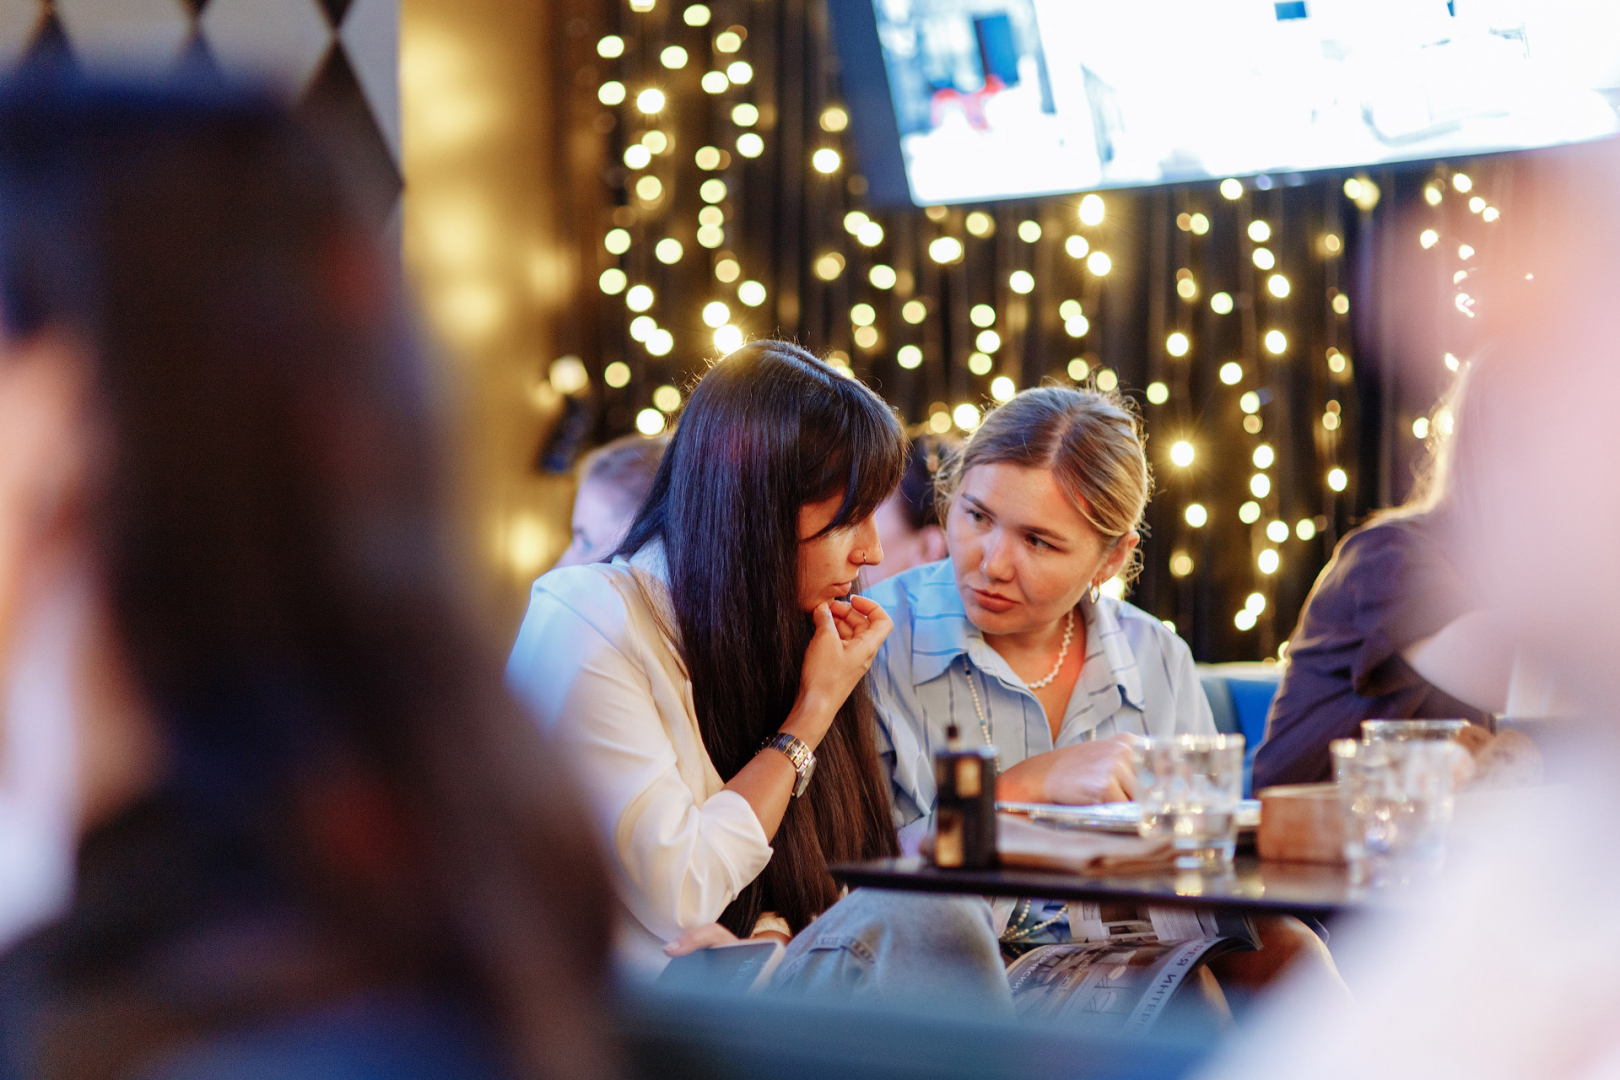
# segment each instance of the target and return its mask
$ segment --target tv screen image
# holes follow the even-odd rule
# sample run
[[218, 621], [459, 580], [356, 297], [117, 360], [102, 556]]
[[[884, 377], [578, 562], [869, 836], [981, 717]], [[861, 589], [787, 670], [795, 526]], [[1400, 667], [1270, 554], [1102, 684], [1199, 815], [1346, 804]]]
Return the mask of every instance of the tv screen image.
[[[1620, 2], [1609, 0], [1042, 0], [839, 0], [834, 20], [866, 20], [852, 31], [839, 27], [845, 82], [868, 157], [877, 143], [903, 174], [905, 191], [916, 204], [970, 202], [1264, 173], [1280, 174], [1554, 145], [1602, 138], [1620, 130]], [[887, 98], [893, 117], [861, 116]]]

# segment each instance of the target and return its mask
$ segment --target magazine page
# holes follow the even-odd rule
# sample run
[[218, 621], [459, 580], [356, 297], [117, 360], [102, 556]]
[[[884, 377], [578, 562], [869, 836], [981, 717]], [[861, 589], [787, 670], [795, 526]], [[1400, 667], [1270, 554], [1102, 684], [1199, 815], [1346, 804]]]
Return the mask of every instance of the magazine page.
[[1225, 939], [1200, 939], [1167, 944], [1133, 944], [1118, 942], [1092, 942], [1040, 947], [1022, 956], [1007, 969], [1015, 1009], [1021, 1019], [1037, 1022], [1062, 1023], [1067, 1029], [1096, 1034], [1140, 1035], [1152, 1027], [1189, 975], [1208, 954], [1229, 947]]
[[1241, 914], [1219, 913], [1205, 909], [1178, 907], [1139, 907], [1130, 903], [1105, 903], [1071, 902], [1068, 906], [1071, 938], [1077, 942], [1109, 942], [1123, 944], [1161, 944], [1234, 938], [1258, 947], [1249, 920]]

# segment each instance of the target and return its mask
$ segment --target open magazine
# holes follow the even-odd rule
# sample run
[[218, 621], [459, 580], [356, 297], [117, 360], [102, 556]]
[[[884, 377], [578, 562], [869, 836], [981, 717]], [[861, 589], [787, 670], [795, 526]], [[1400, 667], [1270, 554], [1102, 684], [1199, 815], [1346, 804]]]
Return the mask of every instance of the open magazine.
[[1019, 957], [1007, 970], [1015, 1008], [1022, 1019], [1059, 1023], [1095, 1034], [1139, 1035], [1151, 1028], [1198, 965], [1216, 956], [1260, 947], [1252, 925], [1245, 916], [1182, 908], [1138, 907], [1128, 903], [1069, 903], [1072, 943], [1040, 946]]

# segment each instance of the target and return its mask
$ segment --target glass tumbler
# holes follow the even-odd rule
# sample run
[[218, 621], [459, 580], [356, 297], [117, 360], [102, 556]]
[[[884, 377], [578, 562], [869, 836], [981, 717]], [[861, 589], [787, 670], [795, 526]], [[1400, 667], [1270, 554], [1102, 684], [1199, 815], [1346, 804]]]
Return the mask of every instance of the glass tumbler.
[[1230, 867], [1235, 849], [1237, 812], [1242, 795], [1244, 740], [1240, 734], [1184, 735], [1146, 739], [1136, 759], [1141, 836], [1172, 838], [1177, 868], [1185, 870], [1224, 871]]
[[1344, 818], [1344, 851], [1354, 884], [1381, 885], [1404, 882], [1436, 872], [1443, 861], [1445, 840], [1452, 816], [1460, 758], [1467, 752], [1450, 740], [1398, 740], [1365, 742], [1341, 738], [1329, 744]]

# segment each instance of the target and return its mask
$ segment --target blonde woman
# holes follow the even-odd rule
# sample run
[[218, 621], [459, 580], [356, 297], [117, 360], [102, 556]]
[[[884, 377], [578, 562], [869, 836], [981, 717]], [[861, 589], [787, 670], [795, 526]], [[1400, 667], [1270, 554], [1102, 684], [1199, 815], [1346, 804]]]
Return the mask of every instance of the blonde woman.
[[1213, 720], [1187, 645], [1152, 616], [1121, 600], [1101, 596], [1101, 585], [1133, 568], [1151, 482], [1136, 419], [1118, 398], [1080, 389], [1045, 387], [1025, 391], [989, 414], [944, 479], [942, 495], [948, 558], [895, 576], [867, 593], [890, 613], [896, 628], [874, 663], [874, 685], [899, 824], [917, 832], [933, 810], [932, 758], [950, 725], [996, 748], [1002, 770], [997, 792], [1002, 799], [1083, 804], [1130, 799], [1135, 792], [1132, 751], [1135, 736], [1214, 732]]
[[[903, 846], [912, 848], [931, 823], [936, 793], [931, 762], [950, 725], [996, 749], [1000, 771], [997, 793], [1002, 800], [1081, 804], [1131, 799], [1135, 794], [1133, 749], [1140, 736], [1213, 733], [1215, 725], [1188, 646], [1154, 617], [1126, 602], [1101, 595], [1102, 584], [1133, 571], [1151, 482], [1138, 421], [1121, 398], [1088, 390], [1045, 386], [1024, 391], [989, 414], [942, 482], [947, 558], [887, 579], [866, 593], [892, 615], [894, 630], [879, 650], [872, 669], [880, 736]], [[1213, 970], [1227, 988], [1259, 986], [1306, 953], [1331, 972], [1327, 949], [1298, 919], [1269, 918], [1256, 921], [1264, 949], [1219, 960]], [[1061, 900], [997, 904], [1003, 942], [1019, 945], [1068, 940], [1068, 914]]]

